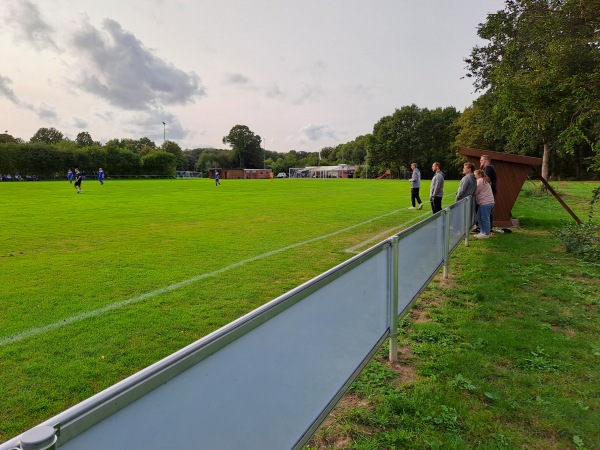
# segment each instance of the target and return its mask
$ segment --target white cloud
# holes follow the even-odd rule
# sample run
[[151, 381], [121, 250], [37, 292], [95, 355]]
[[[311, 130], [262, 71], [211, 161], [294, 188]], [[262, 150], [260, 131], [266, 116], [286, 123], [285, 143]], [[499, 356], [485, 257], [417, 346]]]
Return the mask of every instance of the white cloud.
[[120, 113], [118, 120], [122, 121], [125, 130], [133, 136], [147, 137], [155, 141], [158, 145], [162, 144], [164, 137], [167, 140], [180, 141], [188, 136], [189, 132], [183, 128], [177, 116], [167, 111], [160, 109], [150, 111], [126, 112]]
[[89, 123], [86, 120], [79, 117], [73, 117], [72, 120], [73, 125], [77, 128], [83, 130], [87, 128]]
[[266, 89], [265, 94], [268, 98], [283, 98], [284, 96], [283, 92], [280, 90], [279, 86], [275, 83]]
[[300, 133], [305, 136], [311, 141], [318, 141], [324, 139], [335, 139], [336, 135], [335, 130], [331, 129], [329, 125], [321, 123], [317, 124], [312, 124], [312, 123], [300, 129]]
[[42, 102], [42, 105], [36, 109], [38, 116], [43, 122], [47, 122], [54, 123], [58, 120], [58, 116], [55, 107], [49, 106]]
[[142, 110], [165, 105], [186, 105], [207, 94], [198, 77], [194, 72], [187, 73], [158, 57], [131, 33], [123, 29], [118, 22], [106, 18], [103, 22], [103, 30], [99, 30], [87, 23], [75, 33], [73, 39], [74, 49], [87, 63], [75, 81], [81, 89], [104, 99], [114, 106], [131, 110]]
[[97, 139], [148, 137], [161, 144], [163, 136], [162, 120], [168, 124], [167, 135], [186, 149], [201, 145], [222, 148], [221, 138], [236, 124], [248, 125], [254, 133], [269, 137], [271, 150], [312, 150], [341, 143], [372, 131], [373, 124], [397, 108], [414, 103], [421, 107], [454, 106], [462, 110], [477, 96], [469, 80], [461, 79], [465, 72], [464, 60], [474, 45], [482, 44], [476, 35], [476, 25], [486, 20], [486, 14], [503, 8], [504, 0], [470, 0], [414, 2], [406, 0], [378, 0], [375, 4], [357, 0], [306, 0], [300, 3], [259, 0], [248, 2], [193, 0], [177, 0], [177, 5], [159, 0], [98, 1], [94, 0], [5, 0], [0, 11], [0, 107], [5, 125], [14, 136], [26, 138], [42, 126], [40, 115], [69, 136], [85, 130]]
[[300, 90], [300, 92], [292, 99], [292, 103], [298, 105], [304, 104], [305, 102], [316, 101], [320, 99], [324, 95], [324, 91], [320, 86], [314, 85], [304, 85]]
[[227, 74], [226, 77], [226, 83], [229, 84], [248, 85], [250, 82], [249, 78], [239, 73], [234, 73], [232, 74]]
[[12, 80], [8, 77], [0, 75], [0, 95], [6, 98], [16, 105], [21, 105], [21, 102], [14, 92], [10, 85], [12, 84]]
[[15, 6], [11, 8], [6, 23], [15, 28], [16, 28], [15, 40], [18, 42], [25, 42], [30, 44], [38, 50], [47, 49], [59, 50], [58, 46], [55, 41], [55, 29], [45, 21], [37, 5], [29, 1], [25, 0], [17, 2]]
[[22, 109], [34, 111], [40, 119], [47, 121], [56, 121], [57, 117], [55, 109], [43, 103], [40, 107], [36, 107], [21, 100], [15, 93], [11, 87], [12, 81], [10, 78], [0, 75], [0, 97], [4, 97], [6, 98], [15, 105]]

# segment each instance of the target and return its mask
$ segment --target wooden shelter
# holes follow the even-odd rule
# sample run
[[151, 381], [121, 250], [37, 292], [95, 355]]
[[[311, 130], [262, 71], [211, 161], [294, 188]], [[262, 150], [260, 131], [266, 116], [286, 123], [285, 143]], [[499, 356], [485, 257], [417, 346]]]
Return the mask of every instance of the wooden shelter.
[[220, 175], [220, 179], [244, 179], [245, 177], [244, 169], [231, 169], [213, 168], [209, 168], [209, 178], [214, 179], [215, 172], [219, 171]]
[[513, 226], [513, 222], [511, 212], [514, 204], [528, 175], [532, 168], [541, 165], [542, 160], [539, 158], [503, 153], [477, 149], [460, 147], [457, 151], [462, 155], [466, 156], [468, 161], [474, 164], [476, 168], [480, 168], [480, 157], [483, 155], [489, 155], [492, 163], [497, 173], [497, 188], [496, 203], [493, 210], [494, 221], [493, 226], [502, 227], [509, 227]]
[[269, 179], [272, 172], [272, 169], [244, 169], [244, 178], [247, 179]]

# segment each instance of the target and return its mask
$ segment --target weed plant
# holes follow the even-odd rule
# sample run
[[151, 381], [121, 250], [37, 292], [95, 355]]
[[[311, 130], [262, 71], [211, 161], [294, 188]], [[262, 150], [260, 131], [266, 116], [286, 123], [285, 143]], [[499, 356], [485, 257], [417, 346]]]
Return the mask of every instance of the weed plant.
[[600, 187], [593, 190], [590, 208], [587, 220], [579, 224], [570, 222], [566, 223], [557, 230], [557, 235], [561, 238], [565, 245], [567, 251], [586, 261], [593, 262], [600, 262], [600, 223], [594, 221], [595, 205], [600, 199]]

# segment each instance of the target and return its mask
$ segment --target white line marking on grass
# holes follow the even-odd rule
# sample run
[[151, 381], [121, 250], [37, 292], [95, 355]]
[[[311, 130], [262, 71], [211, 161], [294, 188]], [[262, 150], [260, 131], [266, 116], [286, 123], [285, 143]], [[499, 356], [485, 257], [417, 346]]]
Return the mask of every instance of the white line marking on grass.
[[409, 224], [416, 223], [414, 219], [419, 219], [429, 214], [430, 213], [424, 213], [412, 219], [397, 226], [382, 232], [352, 247], [345, 249], [345, 252], [352, 253], [359, 253], [359, 249], [367, 246], [367, 245], [376, 241], [379, 242], [384, 239], [385, 239], [406, 228]]
[[[386, 238], [394, 234], [399, 231], [403, 230], [406, 226], [412, 223], [415, 219], [410, 220], [402, 224], [380, 233], [374, 236], [363, 242], [356, 245], [345, 250], [345, 252], [352, 253], [359, 253], [358, 249], [359, 249], [375, 241], [378, 241]], [[416, 219], [419, 219], [426, 216], [432, 214], [429, 212], [425, 212], [416, 217]], [[443, 197], [453, 196], [455, 194], [447, 194]]]
[[249, 258], [240, 261], [212, 272], [201, 274], [180, 282], [121, 301], [108, 305], [104, 307], [72, 316], [50, 324], [5, 337], [0, 339], [0, 347], [12, 343], [75, 323], [90, 318], [99, 316], [116, 309], [159, 295], [170, 292], [190, 284], [206, 278], [218, 275], [224, 272], [258, 260], [308, 244], [320, 241], [367, 224], [388, 216], [396, 214], [402, 210], [399, 209], [365, 221], [327, 234], [271, 251]]

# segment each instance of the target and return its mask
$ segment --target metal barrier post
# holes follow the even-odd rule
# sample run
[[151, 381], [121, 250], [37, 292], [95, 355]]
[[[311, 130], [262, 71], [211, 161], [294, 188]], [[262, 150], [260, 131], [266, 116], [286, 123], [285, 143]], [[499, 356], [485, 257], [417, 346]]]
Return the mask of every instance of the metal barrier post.
[[469, 247], [469, 240], [472, 217], [473, 197], [469, 197], [465, 210], [465, 246]]
[[444, 221], [443, 240], [444, 238], [443, 247], [443, 258], [444, 262], [443, 271], [443, 277], [447, 279], [449, 276], [448, 272], [449, 272], [450, 237], [450, 213], [448, 208], [442, 211], [445, 214]]
[[389, 349], [389, 361], [393, 363], [397, 361], [398, 345], [398, 307], [399, 295], [398, 288], [399, 248], [399, 238], [397, 235], [390, 239], [392, 244], [391, 249], [391, 264], [389, 264], [391, 274], [390, 272], [391, 295], [388, 296], [390, 303], [390, 326]]

